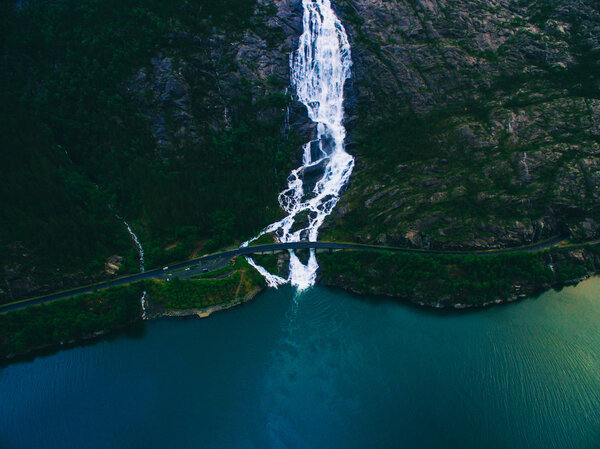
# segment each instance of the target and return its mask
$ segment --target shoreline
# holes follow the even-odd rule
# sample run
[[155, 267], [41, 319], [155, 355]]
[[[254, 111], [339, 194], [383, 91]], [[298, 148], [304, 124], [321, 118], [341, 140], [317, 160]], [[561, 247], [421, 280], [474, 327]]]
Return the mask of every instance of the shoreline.
[[254, 299], [259, 294], [265, 290], [266, 287], [258, 288], [241, 298], [234, 298], [233, 300], [204, 308], [178, 309], [171, 309], [151, 315], [143, 321], [148, 321], [165, 317], [187, 317], [196, 316], [199, 318], [207, 318], [214, 313], [236, 307], [244, 304]]
[[399, 302], [431, 310], [455, 310], [459, 311], [478, 310], [482, 310], [490, 308], [494, 306], [511, 304], [534, 298], [552, 290], [558, 291], [564, 287], [575, 286], [582, 282], [595, 276], [600, 276], [598, 272], [589, 273], [584, 276], [572, 279], [559, 284], [548, 285], [547, 288], [539, 287], [528, 293], [514, 293], [504, 299], [500, 298], [479, 303], [447, 302], [426, 302], [416, 296], [407, 296], [395, 295], [379, 291], [370, 292], [362, 291], [346, 284], [326, 283], [318, 280], [318, 284], [329, 288], [336, 288], [355, 295], [362, 296], [372, 296], [390, 299]]
[[[63, 348], [73, 348], [79, 346], [83, 346], [130, 331], [137, 325], [141, 325], [145, 322], [162, 318], [183, 318], [196, 316], [201, 319], [209, 317], [215, 313], [233, 308], [249, 302], [266, 290], [266, 286], [256, 288], [246, 295], [240, 298], [235, 298], [229, 301], [203, 308], [177, 309], [172, 309], [150, 312], [146, 318], [139, 317], [109, 332], [102, 330], [71, 340], [37, 346], [24, 353], [18, 354], [9, 354], [0, 360], [0, 367], [23, 361], [30, 361], [39, 356], [48, 355], [58, 352]], [[550, 285], [530, 285], [528, 289], [522, 291], [518, 289], [504, 299], [500, 298], [479, 303], [453, 302], [448, 299], [436, 302], [430, 302], [424, 301], [419, 293], [414, 291], [412, 295], [394, 295], [381, 290], [363, 291], [349, 283], [339, 282], [325, 282], [322, 278], [317, 280], [317, 285], [328, 287], [337, 288], [350, 293], [362, 296], [377, 296], [420, 307], [433, 310], [453, 310], [462, 311], [487, 309], [497, 305], [509, 304], [536, 297], [552, 289], [559, 290], [564, 287], [577, 284], [599, 273], [594, 270], [588, 272], [583, 276]]]
[[233, 308], [244, 304], [254, 299], [265, 290], [265, 287], [260, 287], [255, 289], [242, 298], [235, 298], [230, 301], [204, 308], [182, 309], [172, 309], [150, 314], [144, 319], [141, 315], [135, 319], [109, 332], [102, 330], [97, 331], [91, 334], [82, 336], [78, 338], [60, 342], [59, 344], [53, 343], [43, 344], [30, 349], [26, 352], [17, 354], [9, 354], [0, 359], [0, 368], [9, 364], [30, 361], [34, 360], [37, 356], [51, 355], [56, 353], [63, 349], [70, 349], [83, 346], [112, 337], [118, 336], [120, 333], [131, 331], [137, 325], [142, 325], [146, 322], [168, 317], [181, 318], [196, 316], [199, 318], [207, 318], [217, 312]]
[[114, 337], [118, 336], [119, 334], [133, 330], [137, 325], [141, 325], [144, 320], [140, 317], [109, 332], [103, 330], [84, 336], [55, 344], [51, 343], [40, 345], [30, 349], [26, 352], [17, 354], [9, 354], [0, 359], [0, 369], [10, 364], [15, 363], [31, 361], [40, 356], [51, 355], [55, 354], [64, 349], [72, 349], [77, 347], [81, 347]]

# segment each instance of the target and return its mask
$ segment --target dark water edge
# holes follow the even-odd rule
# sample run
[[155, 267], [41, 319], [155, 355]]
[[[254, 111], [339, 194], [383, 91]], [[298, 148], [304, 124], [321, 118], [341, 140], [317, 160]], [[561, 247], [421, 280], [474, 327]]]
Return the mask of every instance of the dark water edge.
[[15, 363], [30, 362], [39, 357], [43, 357], [53, 355], [65, 350], [81, 347], [85, 347], [97, 345], [103, 341], [114, 341], [122, 337], [131, 338], [143, 338], [146, 331], [145, 322], [140, 319], [114, 330], [114, 331], [91, 335], [59, 344], [46, 344], [32, 349], [25, 353], [16, 355], [11, 355], [5, 358], [0, 358], [0, 369]]
[[319, 286], [297, 297], [291, 289], [269, 290], [246, 305], [203, 319], [167, 319], [148, 323], [137, 335], [123, 335], [0, 368], [0, 448], [164, 448], [342, 447], [469, 448], [600, 448], [600, 279], [593, 278], [578, 285], [525, 301], [484, 310], [461, 311], [424, 309], [385, 298], [366, 298]]
[[[363, 292], [356, 291], [352, 288], [326, 284], [320, 284], [319, 287], [343, 291], [355, 299], [375, 303], [403, 303], [407, 306], [422, 310], [428, 310], [437, 315], [448, 313], [466, 313], [470, 311], [480, 311], [492, 307], [506, 306], [518, 301], [529, 300], [549, 291], [559, 292], [565, 287], [578, 284], [582, 281], [588, 279], [590, 275], [582, 278], [570, 281], [550, 289], [538, 289], [537, 295], [526, 298], [510, 298], [506, 300], [490, 302], [465, 306], [458, 304], [453, 306], [429, 304], [415, 301], [405, 298], [383, 295], [370, 295]], [[0, 357], [0, 369], [14, 363], [33, 361], [37, 357], [55, 354], [63, 350], [94, 345], [104, 340], [110, 341], [123, 336], [134, 338], [142, 338], [146, 330], [145, 325], [147, 321], [142, 321], [141, 316], [134, 321], [111, 331], [88, 335], [59, 344], [52, 343], [40, 345], [30, 349], [25, 353]], [[150, 317], [150, 320], [175, 318], [184, 319], [196, 319], [195, 309], [183, 310], [182, 316], [166, 314]], [[226, 311], [233, 307], [238, 307], [249, 301], [244, 301], [239, 303], [233, 303], [220, 310], [211, 311], [211, 314]], [[255, 299], [254, 294], [250, 300]]]

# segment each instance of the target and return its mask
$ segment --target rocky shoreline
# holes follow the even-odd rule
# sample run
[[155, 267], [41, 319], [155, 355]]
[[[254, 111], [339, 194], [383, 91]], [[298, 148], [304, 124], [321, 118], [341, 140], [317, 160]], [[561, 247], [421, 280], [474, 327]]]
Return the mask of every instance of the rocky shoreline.
[[[536, 270], [531, 272], [508, 269], [504, 275], [494, 272], [476, 275], [466, 273], [473, 265], [460, 266], [461, 262], [459, 258], [441, 258], [434, 262], [439, 268], [431, 277], [415, 280], [409, 276], [402, 278], [403, 272], [411, 269], [405, 258], [386, 275], [380, 276], [382, 261], [371, 255], [355, 255], [350, 266], [359, 267], [352, 271], [337, 267], [335, 259], [325, 259], [319, 280], [322, 285], [338, 288], [360, 295], [372, 295], [393, 298], [427, 308], [442, 309], [482, 309], [497, 305], [515, 302], [539, 295], [551, 289], [560, 289], [566, 286], [574, 285], [600, 272], [600, 259], [597, 246], [569, 250], [555, 250], [536, 255], [523, 255]], [[501, 255], [496, 266], [513, 263], [515, 259], [503, 259]], [[390, 266], [394, 264], [393, 255], [385, 259], [385, 265]], [[478, 295], [483, 291], [493, 291], [487, 297]], [[410, 287], [398, 288], [396, 284], [410, 285]], [[417, 260], [417, 277], [420, 268]], [[427, 272], [430, 267], [424, 267], [423, 271]]]
[[567, 286], [573, 286], [599, 273], [595, 272], [581, 277], [564, 282], [564, 283], [541, 287], [527, 294], [521, 293], [516, 293], [504, 299], [497, 299], [480, 303], [468, 303], [448, 301], [443, 301], [431, 303], [422, 300], [422, 296], [417, 292], [412, 296], [399, 296], [387, 293], [382, 291], [378, 292], [367, 292], [353, 287], [345, 283], [327, 282], [318, 282], [322, 285], [327, 287], [338, 288], [351, 293], [362, 296], [366, 294], [396, 299], [400, 301], [431, 309], [451, 309], [462, 310], [485, 309], [490, 307], [522, 301], [542, 294], [553, 289], [559, 290]]
[[166, 317], [187, 317], [196, 316], [199, 318], [206, 318], [212, 315], [213, 313], [229, 309], [246, 303], [252, 300], [260, 293], [265, 290], [263, 286], [262, 288], [258, 288], [241, 298], [235, 298], [230, 301], [212, 306], [201, 308], [179, 309], [170, 309], [160, 312], [156, 312], [149, 315], [145, 320], [151, 320]]
[[109, 331], [103, 329], [64, 341], [41, 344], [32, 347], [23, 352], [17, 354], [13, 353], [8, 353], [4, 357], [0, 357], [0, 365], [30, 360], [39, 355], [51, 354], [64, 348], [71, 348], [87, 344], [131, 330], [137, 325], [143, 325], [144, 322], [158, 319], [166, 317], [177, 317], [181, 318], [195, 316], [199, 318], [206, 318], [217, 312], [225, 310], [242, 305], [252, 300], [266, 288], [262, 286], [255, 288], [244, 296], [235, 298], [229, 301], [207, 307], [184, 309], [167, 309], [158, 307], [151, 304], [151, 298], [149, 298], [150, 310], [144, 319], [140, 308], [140, 314], [133, 319], [114, 328]]

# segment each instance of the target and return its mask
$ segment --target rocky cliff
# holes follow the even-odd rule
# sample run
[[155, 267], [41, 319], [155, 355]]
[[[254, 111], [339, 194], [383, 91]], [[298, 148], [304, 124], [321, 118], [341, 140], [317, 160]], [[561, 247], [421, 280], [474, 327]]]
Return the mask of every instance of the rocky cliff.
[[[302, 145], [313, 133], [304, 108], [289, 96], [289, 57], [303, 28], [301, 0], [195, 0], [179, 4], [145, 0], [135, 10], [115, 0], [103, 2], [19, 2], [18, 7], [3, 4], [0, 19], [2, 72], [0, 76], [3, 123], [3, 212], [0, 231], [0, 302], [98, 279], [109, 255], [125, 255], [122, 271], [136, 270], [135, 247], [115, 211], [128, 220], [144, 245], [148, 268], [245, 239], [281, 214], [276, 199], [292, 166], [298, 165]], [[323, 238], [423, 247], [480, 247], [518, 245], [569, 229], [577, 239], [593, 239], [600, 231], [598, 147], [600, 132], [599, 4], [595, 1], [501, 1], [333, 0], [333, 4], [348, 31], [353, 51], [353, 77], [347, 84], [348, 149], [358, 158], [352, 181], [322, 233]]]
[[359, 159], [354, 177], [323, 237], [423, 247], [479, 247], [516, 245], [555, 234], [568, 228], [577, 239], [592, 239], [599, 234], [600, 167], [599, 154], [600, 88], [599, 4], [594, 1], [566, 1], [528, 2], [518, 1], [340, 0], [334, 2], [351, 36], [354, 62], [353, 78], [348, 90], [348, 127], [351, 133], [349, 146]]

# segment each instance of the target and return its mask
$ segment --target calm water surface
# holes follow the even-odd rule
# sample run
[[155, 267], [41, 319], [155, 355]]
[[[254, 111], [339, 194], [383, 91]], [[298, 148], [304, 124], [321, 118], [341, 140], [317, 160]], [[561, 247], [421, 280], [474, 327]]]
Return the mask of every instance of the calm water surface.
[[318, 286], [298, 296], [289, 288], [266, 292], [250, 304], [205, 319], [163, 320], [148, 323], [142, 335], [119, 337], [0, 369], [0, 449], [51, 448], [481, 448], [597, 449], [600, 445], [600, 279], [591, 279], [577, 286], [519, 303], [476, 312], [436, 312], [374, 298], [363, 298]]

